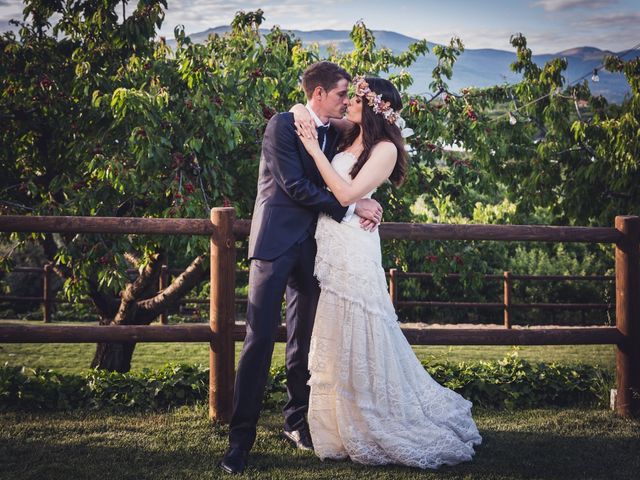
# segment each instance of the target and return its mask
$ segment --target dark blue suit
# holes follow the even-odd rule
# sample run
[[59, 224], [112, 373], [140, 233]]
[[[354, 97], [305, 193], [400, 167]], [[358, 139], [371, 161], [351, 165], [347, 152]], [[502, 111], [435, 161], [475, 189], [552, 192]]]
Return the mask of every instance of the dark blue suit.
[[[284, 409], [285, 430], [296, 430], [303, 426], [308, 406], [309, 388], [306, 384], [309, 376], [307, 363], [311, 333], [319, 294], [319, 288], [313, 272], [316, 249], [314, 235], [318, 213], [323, 212], [340, 222], [347, 211], [324, 186], [323, 181], [312, 158], [308, 155], [296, 133], [291, 112], [274, 115], [269, 122], [264, 134], [259, 171], [257, 195], [252, 220], [249, 244], [250, 271], [247, 316], [247, 333], [237, 369], [234, 391], [233, 412], [230, 424], [230, 447], [250, 450], [255, 440], [256, 430], [272, 355], [276, 331], [281, 321], [282, 300], [286, 293], [287, 346], [286, 350], [287, 388], [289, 400]], [[330, 126], [324, 151], [330, 160], [335, 155], [338, 139], [337, 132]]]

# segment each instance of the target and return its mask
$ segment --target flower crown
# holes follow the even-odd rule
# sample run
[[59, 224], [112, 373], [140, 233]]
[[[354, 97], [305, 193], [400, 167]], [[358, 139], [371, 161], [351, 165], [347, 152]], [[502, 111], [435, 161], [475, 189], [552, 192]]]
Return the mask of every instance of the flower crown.
[[368, 84], [363, 76], [358, 75], [353, 78], [353, 83], [355, 87], [355, 95], [367, 100], [368, 104], [376, 114], [381, 114], [390, 124], [395, 125], [400, 129], [402, 137], [406, 138], [414, 134], [414, 131], [410, 128], [405, 128], [405, 120], [391, 106], [390, 102], [382, 100], [382, 96], [377, 94], [369, 88]]
[[358, 75], [353, 78], [353, 83], [355, 87], [355, 95], [360, 97], [366, 99], [369, 105], [375, 113], [380, 114], [391, 124], [395, 124], [400, 115], [392, 109], [390, 102], [382, 100], [382, 96], [376, 93], [370, 89], [368, 84], [363, 76]]

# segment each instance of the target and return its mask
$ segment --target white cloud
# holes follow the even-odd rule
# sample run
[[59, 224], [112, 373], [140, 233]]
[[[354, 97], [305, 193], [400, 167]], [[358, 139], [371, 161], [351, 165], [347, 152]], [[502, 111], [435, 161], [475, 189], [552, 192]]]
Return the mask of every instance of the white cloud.
[[[468, 26], [459, 30], [453, 29], [433, 30], [429, 30], [427, 40], [433, 42], [441, 44], [448, 44], [452, 37], [457, 36], [461, 39], [465, 47], [470, 49], [489, 48], [504, 50], [510, 50], [509, 37], [516, 32], [505, 29], [501, 29], [469, 28]], [[424, 32], [421, 34], [410, 35], [417, 38], [424, 38]]]
[[[574, 22], [575, 27], [576, 26], [591, 28], [601, 28], [614, 29], [618, 27], [633, 27], [634, 32], [637, 32], [637, 27], [640, 23], [640, 12], [622, 12], [620, 13], [603, 14], [596, 16], [594, 16]], [[616, 35], [620, 35], [618, 31]]]
[[342, 4], [337, 0], [319, 0], [312, 2], [297, 0], [273, 1], [267, 4], [257, 0], [251, 1], [242, 0], [224, 1], [216, 0], [212, 2], [205, 0], [179, 0], [175, 2], [170, 2], [163, 25], [161, 33], [168, 34], [176, 25], [183, 24], [187, 33], [191, 34], [222, 25], [229, 25], [238, 11], [254, 11], [259, 8], [264, 11], [265, 19], [263, 26], [268, 28], [274, 25], [279, 25], [286, 29], [312, 30], [326, 28], [351, 28], [352, 24], [348, 25], [343, 21], [339, 20], [340, 16], [331, 14], [331, 12], [338, 12]]
[[567, 10], [577, 8], [584, 8], [595, 9], [617, 4], [618, 0], [538, 0], [531, 5], [535, 7], [539, 6], [548, 12], [553, 12]]

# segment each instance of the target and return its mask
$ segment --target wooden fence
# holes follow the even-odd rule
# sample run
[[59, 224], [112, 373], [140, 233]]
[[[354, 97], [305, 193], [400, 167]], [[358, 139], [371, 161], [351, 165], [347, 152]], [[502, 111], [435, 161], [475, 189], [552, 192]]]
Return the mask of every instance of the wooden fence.
[[[235, 241], [248, 235], [250, 225], [247, 220], [236, 220], [233, 208], [213, 208], [210, 219], [159, 219], [141, 218], [0, 216], [0, 231], [9, 232], [107, 233], [118, 234], [210, 235], [211, 260], [210, 295], [210, 325], [101, 326], [9, 325], [0, 326], [0, 343], [73, 343], [96, 342], [210, 342], [210, 380], [209, 411], [211, 418], [227, 422], [231, 412], [235, 361], [234, 342], [244, 339], [244, 326], [235, 324], [235, 300], [234, 296], [236, 252]], [[615, 243], [616, 327], [584, 327], [541, 329], [429, 329], [403, 328], [403, 332], [412, 345], [544, 345], [611, 344], [616, 346], [616, 374], [617, 388], [616, 411], [623, 416], [640, 416], [640, 217], [618, 216], [613, 227], [576, 227], [500, 225], [453, 225], [385, 223], [380, 226], [381, 239], [530, 241]], [[284, 342], [286, 335], [284, 327], [280, 327], [277, 339]]]
[[[56, 304], [81, 303], [90, 304], [93, 302], [89, 299], [70, 300], [63, 298], [58, 298], [52, 288], [53, 276], [54, 274], [52, 264], [46, 264], [42, 267], [15, 267], [10, 270], [10, 273], [16, 273], [35, 274], [42, 275], [43, 281], [42, 296], [34, 296], [0, 295], [0, 302], [34, 302], [41, 303], [43, 307], [42, 311], [44, 323], [51, 323], [54, 306]], [[162, 264], [157, 286], [159, 292], [170, 284], [170, 275], [175, 274], [181, 274], [184, 270], [175, 268], [170, 268], [166, 265]], [[208, 304], [210, 299], [196, 298], [184, 298], [180, 300], [180, 305], [193, 303], [200, 304]], [[168, 324], [168, 315], [165, 311], [159, 317], [162, 324]], [[246, 298], [236, 297], [236, 303], [247, 303]], [[133, 274], [137, 273], [136, 269], [128, 269], [126, 273]]]
[[[594, 275], [588, 276], [562, 275], [514, 275], [505, 270], [502, 275], [490, 274], [481, 275], [484, 280], [500, 280], [503, 284], [503, 302], [468, 302], [446, 301], [400, 300], [400, 279], [405, 278], [433, 278], [434, 274], [425, 272], [406, 272], [392, 268], [385, 274], [389, 280], [389, 291], [394, 308], [421, 307], [429, 307], [467, 309], [498, 309], [503, 311], [503, 323], [505, 328], [512, 328], [511, 314], [515, 310], [529, 310], [533, 309], [552, 310], [608, 310], [614, 305], [606, 303], [511, 303], [513, 281], [596, 281], [603, 282], [615, 280], [615, 276]], [[43, 275], [43, 296], [0, 295], [0, 302], [37, 302], [43, 304], [43, 323], [51, 323], [54, 304], [75, 303], [70, 300], [57, 298], [52, 289], [53, 269], [49, 263], [41, 267], [13, 267], [10, 273], [27, 273]], [[170, 284], [170, 275], [183, 273], [183, 269], [171, 268], [162, 264], [157, 288], [159, 292]], [[209, 304], [210, 298], [182, 298], [179, 304]], [[168, 325], [168, 315], [165, 311], [160, 316], [161, 324]], [[246, 304], [247, 298], [235, 296], [235, 304]], [[447, 274], [444, 278], [458, 280], [463, 277], [459, 274]], [[92, 303], [88, 298], [76, 301], [82, 303]], [[127, 273], [135, 274], [138, 270], [128, 268]], [[237, 270], [236, 273], [249, 273], [245, 270]]]
[[[400, 300], [400, 278], [433, 278], [434, 274], [425, 272], [405, 272], [395, 269], [389, 269], [389, 291], [394, 307], [398, 308], [407, 307], [440, 307], [469, 309], [473, 308], [486, 309], [496, 309], [503, 310], [503, 323], [506, 328], [511, 328], [512, 324], [511, 317], [513, 310], [541, 309], [548, 310], [588, 310], [592, 309], [607, 310], [613, 305], [605, 303], [511, 303], [512, 293], [513, 281], [606, 281], [615, 280], [615, 276], [601, 276], [543, 275], [514, 275], [507, 271], [500, 275], [490, 274], [481, 276], [486, 280], [500, 280], [503, 284], [503, 302], [457, 302], [445, 301]], [[444, 276], [449, 279], [461, 279], [461, 274], [449, 274]]]

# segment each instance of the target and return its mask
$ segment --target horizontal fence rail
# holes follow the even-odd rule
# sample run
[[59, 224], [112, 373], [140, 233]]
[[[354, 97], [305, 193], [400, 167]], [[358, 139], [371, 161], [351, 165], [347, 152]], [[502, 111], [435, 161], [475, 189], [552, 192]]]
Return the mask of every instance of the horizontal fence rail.
[[504, 241], [576, 242], [593, 243], [616, 243], [622, 239], [622, 235], [615, 228], [601, 227], [569, 227], [525, 225], [482, 225], [472, 224], [458, 225], [395, 223], [389, 222], [380, 225], [380, 235], [382, 239], [431, 240], [481, 240]]
[[[143, 342], [147, 341], [210, 342], [210, 375], [209, 410], [211, 418], [228, 421], [231, 411], [234, 370], [234, 342], [244, 338], [244, 326], [234, 323], [234, 297], [236, 252], [235, 241], [249, 235], [250, 224], [249, 220], [236, 220], [233, 208], [213, 208], [210, 219], [181, 219], [0, 216], [0, 232], [35, 232], [185, 235], [210, 235], [211, 254], [210, 325], [148, 326], [41, 326], [0, 325], [0, 342], [28, 343], [35, 342]], [[425, 329], [402, 327], [402, 331], [412, 344], [430, 345], [513, 345], [616, 344], [617, 386], [616, 411], [625, 416], [640, 415], [640, 217], [617, 216], [614, 228], [513, 225], [458, 225], [385, 223], [380, 226], [381, 239], [430, 240], [462, 240], [615, 243], [616, 287], [616, 327], [531, 328], [479, 329], [475, 328]], [[489, 306], [505, 309], [505, 326], [509, 310], [527, 305], [511, 303], [510, 290], [505, 287], [505, 302]], [[504, 272], [505, 284], [520, 277]], [[286, 328], [280, 327], [277, 340], [285, 340]], [[390, 286], [390, 294], [397, 302], [397, 287]]]
[[[521, 225], [477, 225], [413, 224], [388, 222], [380, 225], [380, 235], [382, 239], [433, 240], [475, 240], [565, 242], [606, 243], [618, 243], [622, 238], [621, 233], [614, 228], [604, 227], [576, 227]], [[0, 217], [0, 231], [11, 232], [133, 234], [192, 235], [214, 235], [215, 228], [210, 221], [202, 219], [180, 219], [117, 217], [36, 217], [7, 215]], [[233, 227], [233, 233], [237, 239], [248, 236], [251, 223], [247, 220], [236, 220]]]
[[[447, 328], [419, 328], [402, 326], [401, 330], [410, 343], [416, 345], [568, 345], [613, 344], [624, 343], [625, 337], [614, 327], [583, 327], [519, 329]], [[5, 325], [0, 328], [0, 343], [82, 343], [107, 342], [216, 342], [216, 335], [207, 324], [166, 326], [158, 325], [141, 326], [137, 325], [115, 326], [85, 326]], [[234, 324], [232, 328], [232, 337], [234, 341], [244, 341], [245, 329], [244, 324]], [[286, 327], [280, 326], [277, 333], [277, 341], [286, 342]]]
[[112, 234], [151, 234], [174, 235], [201, 235], [210, 236], [216, 233], [215, 227], [209, 220], [203, 219], [138, 218], [134, 217], [74, 217], [70, 216], [48, 217], [14, 216], [13, 215], [0, 216], [0, 231], [10, 232], [49, 233], [89, 233]]

